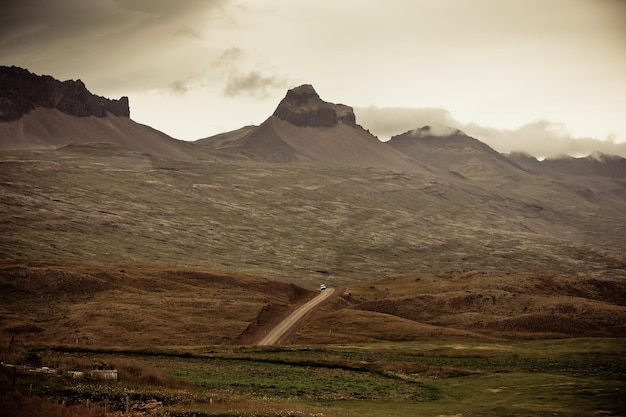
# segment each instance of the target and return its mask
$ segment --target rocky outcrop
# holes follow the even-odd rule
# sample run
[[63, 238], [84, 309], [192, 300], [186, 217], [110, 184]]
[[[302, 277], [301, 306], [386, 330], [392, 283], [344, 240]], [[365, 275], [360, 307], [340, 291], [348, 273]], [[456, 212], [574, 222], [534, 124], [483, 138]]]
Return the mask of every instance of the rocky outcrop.
[[122, 97], [117, 100], [112, 100], [92, 94], [81, 80], [70, 80], [62, 82], [57, 80], [50, 76], [39, 76], [21, 68], [0, 66], [0, 122], [18, 120], [25, 114], [38, 107], [53, 108], [70, 115], [80, 117], [92, 116], [105, 117], [109, 113], [117, 116], [130, 117], [129, 102], [127, 97]]
[[294, 125], [304, 127], [331, 127], [336, 125], [340, 122], [353, 127], [357, 127], [355, 116], [352, 108], [346, 105], [329, 103], [322, 100], [311, 85], [303, 85], [288, 91], [285, 97], [278, 106], [273, 115]]

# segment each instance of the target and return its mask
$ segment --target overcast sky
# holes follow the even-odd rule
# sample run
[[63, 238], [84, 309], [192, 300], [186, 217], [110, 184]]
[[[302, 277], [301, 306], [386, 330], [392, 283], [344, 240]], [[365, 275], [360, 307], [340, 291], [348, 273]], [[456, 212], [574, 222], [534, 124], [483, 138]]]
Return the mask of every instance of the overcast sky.
[[419, 126], [439, 124], [460, 128], [503, 152], [522, 150], [541, 157], [564, 153], [585, 154], [596, 150], [626, 155], [626, 0], [388, 0], [384, 1], [336, 0], [3, 0], [0, 6], [0, 64], [21, 66], [37, 74], [49, 74], [61, 80], [81, 79], [93, 93], [111, 98], [130, 97], [131, 118], [180, 139], [193, 140], [266, 120], [290, 87], [311, 83], [324, 100], [353, 106], [359, 123], [383, 140]]

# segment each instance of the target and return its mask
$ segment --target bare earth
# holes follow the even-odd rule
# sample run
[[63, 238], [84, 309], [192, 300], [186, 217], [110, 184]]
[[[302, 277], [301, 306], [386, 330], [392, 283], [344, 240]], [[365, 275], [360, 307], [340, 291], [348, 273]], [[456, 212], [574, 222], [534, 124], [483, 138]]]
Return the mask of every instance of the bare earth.
[[287, 317], [278, 325], [271, 330], [266, 335], [257, 345], [277, 345], [309, 312], [326, 300], [335, 293], [335, 288], [329, 288], [319, 293], [319, 295], [297, 309]]

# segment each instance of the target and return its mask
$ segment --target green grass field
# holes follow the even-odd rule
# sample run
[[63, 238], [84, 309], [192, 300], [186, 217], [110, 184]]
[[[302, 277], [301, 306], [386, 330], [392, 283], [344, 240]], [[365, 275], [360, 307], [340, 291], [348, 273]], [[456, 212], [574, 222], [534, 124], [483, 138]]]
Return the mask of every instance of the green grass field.
[[[131, 403], [156, 399], [165, 405], [158, 413], [169, 416], [280, 416], [293, 415], [332, 416], [395, 416], [412, 415], [435, 416], [621, 416], [626, 410], [626, 358], [626, 342], [622, 339], [573, 339], [500, 341], [435, 340], [420, 342], [337, 345], [320, 347], [293, 346], [288, 348], [206, 347], [202, 352], [169, 351], [164, 352], [55, 348], [35, 350], [42, 362], [56, 369], [88, 368], [95, 364], [105, 364], [119, 370], [119, 381], [107, 383], [58, 377], [19, 374], [14, 388], [26, 395], [30, 389], [53, 402], [84, 405], [87, 398], [97, 405], [107, 399], [110, 411], [124, 411], [127, 395]], [[11, 380], [5, 369], [2, 379], [4, 389], [10, 388]]]

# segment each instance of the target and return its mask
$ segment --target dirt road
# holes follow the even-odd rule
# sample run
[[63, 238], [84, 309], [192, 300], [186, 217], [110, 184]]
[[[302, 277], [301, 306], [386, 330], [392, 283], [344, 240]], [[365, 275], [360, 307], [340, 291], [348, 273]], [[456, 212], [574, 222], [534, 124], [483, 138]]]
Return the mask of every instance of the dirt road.
[[258, 345], [276, 345], [285, 334], [291, 329], [308, 313], [314, 308], [328, 298], [335, 292], [335, 288], [327, 288], [326, 290], [320, 291], [319, 295], [314, 298], [294, 311], [280, 323], [270, 331], [265, 336], [262, 340], [258, 342]]

